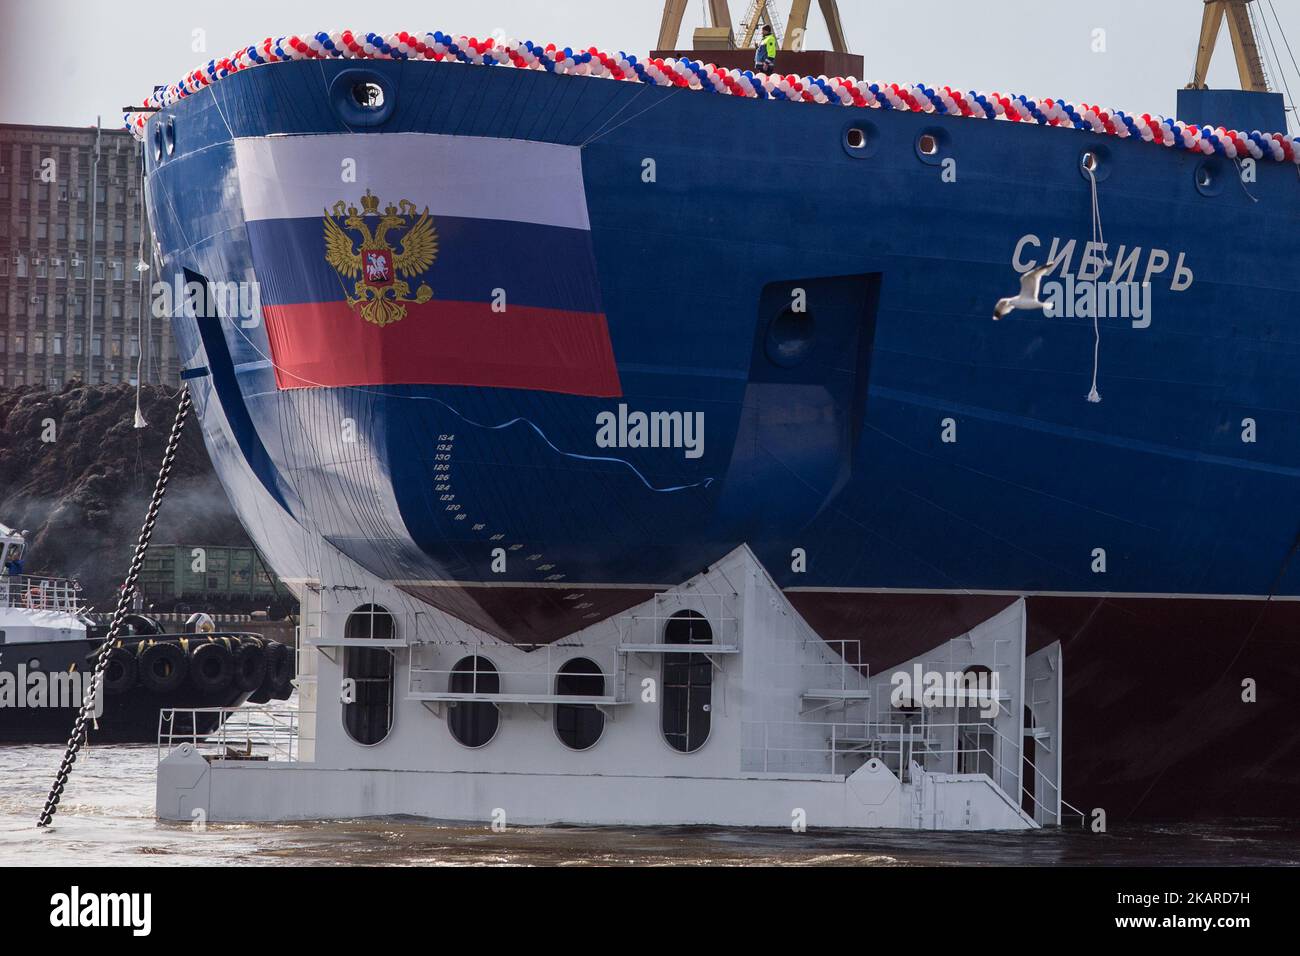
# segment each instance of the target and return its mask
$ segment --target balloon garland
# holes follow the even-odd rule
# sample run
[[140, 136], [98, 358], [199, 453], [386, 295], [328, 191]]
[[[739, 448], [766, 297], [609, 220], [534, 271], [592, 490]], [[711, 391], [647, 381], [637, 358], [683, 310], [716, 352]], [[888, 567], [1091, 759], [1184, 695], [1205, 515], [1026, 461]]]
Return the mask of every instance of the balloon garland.
[[[385, 35], [344, 30], [266, 39], [195, 69], [178, 82], [156, 91], [140, 103], [151, 111], [165, 108], [238, 71], [279, 61], [336, 58], [452, 61], [471, 65], [501, 66], [713, 92], [733, 96], [992, 119], [1071, 128], [1148, 142], [1201, 154], [1300, 164], [1300, 140], [1281, 133], [1247, 132], [1187, 124], [1179, 120], [1048, 99], [911, 85], [869, 83], [852, 78], [757, 74], [687, 59], [647, 57], [643, 60], [621, 51], [613, 56], [593, 47], [582, 50], [515, 40], [479, 39], [436, 32], [416, 35], [404, 31]], [[141, 140], [150, 112], [126, 112], [124, 125]]]

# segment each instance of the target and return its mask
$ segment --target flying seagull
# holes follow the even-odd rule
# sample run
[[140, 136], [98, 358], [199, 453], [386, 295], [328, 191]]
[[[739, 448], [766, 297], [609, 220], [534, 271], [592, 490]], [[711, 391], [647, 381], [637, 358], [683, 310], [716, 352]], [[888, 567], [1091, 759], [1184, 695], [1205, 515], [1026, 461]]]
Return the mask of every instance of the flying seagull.
[[997, 321], [1014, 310], [1019, 309], [1025, 310], [1042, 309], [1046, 315], [1051, 315], [1047, 305], [1038, 298], [1043, 277], [1054, 269], [1062, 260], [1058, 259], [1048, 264], [1022, 274], [1019, 294], [1014, 297], [1003, 298], [996, 303], [993, 319]]

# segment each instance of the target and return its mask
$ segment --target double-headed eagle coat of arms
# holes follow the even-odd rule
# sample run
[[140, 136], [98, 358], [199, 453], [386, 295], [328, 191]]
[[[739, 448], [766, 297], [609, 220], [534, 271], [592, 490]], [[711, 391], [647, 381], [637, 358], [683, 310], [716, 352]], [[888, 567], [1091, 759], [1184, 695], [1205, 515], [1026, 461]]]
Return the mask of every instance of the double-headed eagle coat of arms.
[[[367, 190], [361, 201], [362, 211], [340, 199], [324, 218], [325, 259], [342, 277], [355, 280], [352, 294], [347, 296], [348, 305], [367, 322], [383, 327], [401, 320], [407, 314], [406, 303], [423, 303], [433, 298], [429, 285], [421, 283], [412, 297], [409, 282], [399, 278], [411, 279], [423, 273], [432, 265], [438, 254], [438, 237], [427, 207], [418, 215], [414, 204], [404, 199], [395, 207], [390, 203], [380, 215], [378, 197]], [[397, 239], [398, 249], [386, 239], [392, 230], [404, 227], [414, 218], [414, 222]], [[376, 216], [378, 220], [371, 231], [370, 223]]]

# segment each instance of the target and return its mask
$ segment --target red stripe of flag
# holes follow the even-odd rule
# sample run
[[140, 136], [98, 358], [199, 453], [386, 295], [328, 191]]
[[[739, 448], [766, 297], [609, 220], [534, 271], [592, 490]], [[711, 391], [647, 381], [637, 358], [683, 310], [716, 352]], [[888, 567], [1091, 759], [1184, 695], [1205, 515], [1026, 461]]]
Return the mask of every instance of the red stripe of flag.
[[494, 312], [488, 302], [433, 301], [405, 304], [407, 316], [383, 328], [366, 321], [345, 302], [262, 306], [279, 389], [400, 384], [427, 384], [514, 388], [599, 397], [619, 397], [622, 391], [604, 314], [508, 305], [506, 312]]

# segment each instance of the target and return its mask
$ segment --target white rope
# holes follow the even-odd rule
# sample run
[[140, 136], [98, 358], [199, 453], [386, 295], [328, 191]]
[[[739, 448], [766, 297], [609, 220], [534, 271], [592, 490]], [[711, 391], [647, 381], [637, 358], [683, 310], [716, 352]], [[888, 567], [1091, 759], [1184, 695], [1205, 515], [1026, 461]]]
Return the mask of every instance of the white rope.
[[1113, 265], [1106, 252], [1106, 246], [1099, 208], [1098, 185], [1093, 169], [1085, 167], [1089, 176], [1091, 189], [1092, 221], [1094, 249], [1100, 249], [1102, 253], [1102, 268]]
[[[1092, 220], [1092, 246], [1094, 256], [1100, 252], [1102, 258], [1098, 270], [1098, 275], [1110, 262], [1105, 253], [1105, 245], [1099, 208], [1097, 180], [1093, 169], [1085, 164], [1084, 168], [1088, 175], [1091, 186]], [[1093, 303], [1094, 337], [1094, 358], [1091, 389], [1086, 399], [1091, 403], [1098, 403], [1102, 400], [1097, 387], [1099, 368], [1099, 359], [1100, 337], [1097, 279], [1095, 275], [1093, 279], [1094, 291]]]

